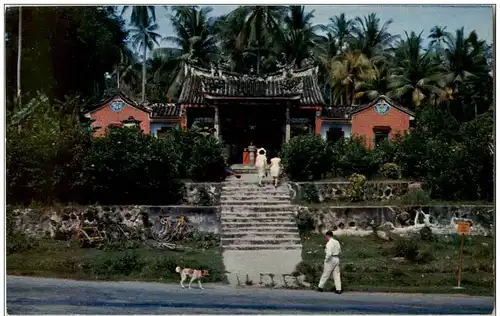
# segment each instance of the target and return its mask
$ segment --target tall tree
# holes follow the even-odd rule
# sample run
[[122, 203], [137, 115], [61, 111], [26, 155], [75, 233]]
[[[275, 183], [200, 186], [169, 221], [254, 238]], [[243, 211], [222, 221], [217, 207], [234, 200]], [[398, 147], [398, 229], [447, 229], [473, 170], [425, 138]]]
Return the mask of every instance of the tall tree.
[[246, 21], [237, 38], [236, 47], [241, 50], [244, 48], [249, 49], [255, 49], [256, 53], [256, 71], [258, 75], [260, 72], [261, 60], [262, 58], [261, 53], [263, 49], [268, 49], [272, 40], [282, 35], [280, 22], [283, 18], [286, 12], [286, 8], [282, 6], [243, 6], [238, 9], [246, 12]]
[[353, 35], [349, 46], [355, 51], [360, 52], [370, 59], [379, 54], [380, 54], [392, 44], [399, 37], [389, 33], [388, 29], [394, 20], [391, 19], [380, 25], [380, 18], [377, 17], [375, 13], [371, 13], [370, 15], [366, 16], [362, 20], [360, 17], [356, 17], [353, 29]]
[[446, 38], [449, 37], [450, 33], [446, 31], [446, 27], [438, 26], [434, 26], [430, 31], [428, 38], [432, 40], [429, 43], [429, 48], [432, 50], [436, 51], [441, 52], [442, 45], [445, 41]]
[[346, 18], [345, 14], [343, 12], [342, 14], [329, 18], [330, 23], [327, 26], [328, 33], [332, 35], [336, 42], [336, 45], [339, 49], [338, 53], [340, 53], [347, 50], [348, 40], [351, 38], [354, 26], [354, 21]]
[[137, 26], [144, 25], [148, 25], [150, 18], [154, 22], [156, 22], [156, 11], [155, 6], [123, 6], [121, 14], [122, 16], [131, 9], [130, 21], [131, 25]]
[[131, 39], [133, 47], [138, 51], [142, 51], [142, 62], [143, 66], [142, 71], [142, 90], [141, 97], [142, 103], [146, 101], [145, 95], [146, 89], [146, 76], [147, 52], [153, 50], [155, 44], [159, 46], [158, 40], [161, 39], [161, 35], [156, 32], [158, 30], [158, 26], [150, 17], [148, 24], [136, 26], [130, 30], [132, 35]]
[[395, 62], [393, 73], [390, 77], [390, 89], [389, 96], [396, 99], [404, 105], [410, 108], [414, 108], [414, 106], [419, 106], [424, 100], [432, 100], [445, 97], [445, 92], [440, 88], [439, 81], [440, 67], [432, 57], [429, 52], [422, 49], [422, 31], [418, 36], [412, 31], [409, 36], [406, 32], [406, 39], [400, 41], [399, 45], [396, 49]]
[[18, 49], [17, 56], [18, 54], [17, 63], [17, 102], [20, 106], [21, 102], [21, 66], [22, 58], [21, 60], [22, 52], [22, 8], [20, 5], [19, 10], [18, 32]]

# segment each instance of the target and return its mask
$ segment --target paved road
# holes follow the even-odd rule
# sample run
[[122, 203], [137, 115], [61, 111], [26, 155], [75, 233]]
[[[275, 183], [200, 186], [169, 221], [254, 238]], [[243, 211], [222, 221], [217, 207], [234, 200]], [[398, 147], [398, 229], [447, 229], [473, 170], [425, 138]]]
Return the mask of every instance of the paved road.
[[7, 310], [9, 314], [277, 314], [281, 313], [292, 314], [328, 314], [332, 313], [353, 314], [382, 313], [413, 314], [491, 314], [494, 302], [493, 297], [472, 297], [468, 296], [392, 294], [348, 292], [341, 295], [308, 291], [280, 290], [249, 288], [244, 289], [221, 285], [205, 284], [205, 290], [195, 289], [182, 289], [177, 285], [131, 282], [97, 282], [17, 277], [8, 276], [7, 281]]

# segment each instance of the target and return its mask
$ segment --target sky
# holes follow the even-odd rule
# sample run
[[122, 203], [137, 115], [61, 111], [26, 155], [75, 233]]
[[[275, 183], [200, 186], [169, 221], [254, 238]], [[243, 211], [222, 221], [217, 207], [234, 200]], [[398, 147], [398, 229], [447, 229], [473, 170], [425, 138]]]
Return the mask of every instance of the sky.
[[[390, 19], [394, 20], [389, 28], [389, 32], [393, 34], [399, 34], [404, 37], [405, 31], [415, 31], [417, 34], [424, 30], [423, 37], [427, 37], [432, 27], [436, 25], [447, 27], [446, 31], [454, 33], [456, 29], [463, 27], [467, 34], [474, 29], [480, 37], [489, 43], [493, 43], [493, 25], [494, 21], [493, 12], [493, 6], [437, 5], [397, 5], [304, 5], [307, 12], [315, 10], [314, 15], [313, 24], [328, 24], [329, 18], [345, 12], [347, 18], [361, 17], [369, 14], [373, 12], [380, 18], [382, 23]], [[163, 36], [174, 36], [168, 15], [169, 13], [162, 6], [157, 6], [157, 23], [159, 26], [159, 33]], [[212, 16], [218, 16], [226, 14], [235, 9], [239, 5], [210, 5], [213, 9]], [[174, 46], [170, 43], [162, 42], [160, 46]]]

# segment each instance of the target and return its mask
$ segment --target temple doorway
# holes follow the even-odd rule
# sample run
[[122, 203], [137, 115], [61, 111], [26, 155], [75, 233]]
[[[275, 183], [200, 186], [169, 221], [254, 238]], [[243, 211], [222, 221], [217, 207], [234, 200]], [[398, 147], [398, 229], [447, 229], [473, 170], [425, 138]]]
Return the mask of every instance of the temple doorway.
[[229, 163], [239, 164], [243, 163], [243, 154], [246, 148], [250, 146], [254, 146], [258, 148], [262, 147], [266, 149], [268, 158], [277, 155], [284, 140], [285, 112], [285, 107], [276, 104], [254, 105], [247, 105], [233, 104], [231, 105], [224, 105], [219, 108], [221, 136], [228, 152]]

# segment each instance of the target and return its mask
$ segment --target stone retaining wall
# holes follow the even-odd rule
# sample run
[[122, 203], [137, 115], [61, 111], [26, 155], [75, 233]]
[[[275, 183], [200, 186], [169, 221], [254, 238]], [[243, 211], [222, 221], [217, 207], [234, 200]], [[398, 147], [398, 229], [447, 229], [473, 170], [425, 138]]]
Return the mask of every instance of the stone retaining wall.
[[301, 229], [309, 229], [319, 233], [324, 233], [328, 230], [332, 230], [336, 235], [363, 235], [372, 232], [373, 228], [392, 231], [403, 234], [415, 232], [427, 225], [437, 234], [448, 234], [456, 232], [456, 221], [461, 220], [467, 220], [472, 222], [471, 233], [476, 234], [489, 234], [494, 232], [494, 205], [472, 206], [464, 205], [462, 206], [410, 206], [406, 207], [396, 206], [325, 206], [313, 207], [299, 206], [296, 216]]
[[52, 208], [38, 209], [8, 209], [8, 223], [15, 230], [36, 238], [47, 237], [55, 238], [59, 235], [66, 235], [74, 233], [81, 223], [91, 223], [97, 226], [104, 226], [116, 223], [132, 230], [144, 237], [148, 230], [153, 232], [162, 228], [161, 219], [168, 218], [175, 221], [181, 216], [185, 217], [186, 222], [192, 225], [195, 231], [209, 233], [219, 234], [220, 228], [220, 210], [216, 207], [210, 206], [206, 207], [192, 206], [89, 206], [73, 207], [69, 206], [61, 209]]
[[[289, 182], [289, 187], [290, 193], [294, 203], [307, 200], [307, 195], [315, 192], [319, 198], [319, 202], [340, 201], [350, 200], [347, 191], [350, 184], [347, 180], [346, 182]], [[397, 181], [366, 181], [366, 197], [368, 201], [393, 200], [398, 199], [407, 192], [411, 182]]]

